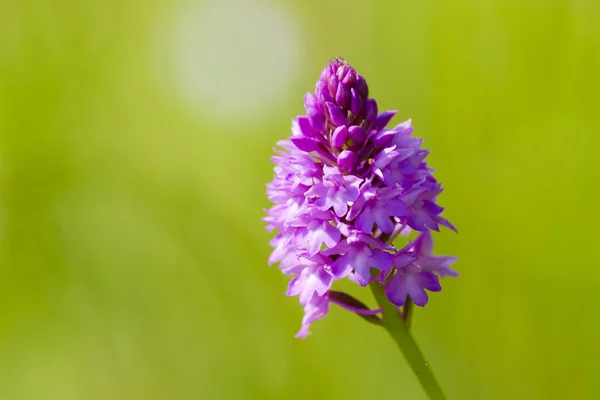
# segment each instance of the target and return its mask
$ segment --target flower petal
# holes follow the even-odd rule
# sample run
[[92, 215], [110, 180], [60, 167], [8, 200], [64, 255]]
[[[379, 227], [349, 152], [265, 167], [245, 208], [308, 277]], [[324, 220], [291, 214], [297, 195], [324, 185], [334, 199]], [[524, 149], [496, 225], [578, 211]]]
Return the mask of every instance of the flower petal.
[[349, 253], [345, 254], [336, 260], [331, 266], [331, 275], [336, 278], [339, 279], [346, 277], [353, 269], [352, 260]]
[[398, 306], [402, 306], [405, 304], [407, 293], [403, 280], [402, 274], [396, 273], [387, 283], [385, 287], [385, 292], [387, 297], [394, 305]]
[[328, 313], [329, 309], [329, 300], [327, 296], [324, 296], [313, 296], [310, 302], [305, 305], [304, 308], [305, 314], [302, 321], [302, 326], [300, 330], [295, 337], [298, 338], [304, 338], [308, 337], [310, 325], [314, 322], [324, 317]]

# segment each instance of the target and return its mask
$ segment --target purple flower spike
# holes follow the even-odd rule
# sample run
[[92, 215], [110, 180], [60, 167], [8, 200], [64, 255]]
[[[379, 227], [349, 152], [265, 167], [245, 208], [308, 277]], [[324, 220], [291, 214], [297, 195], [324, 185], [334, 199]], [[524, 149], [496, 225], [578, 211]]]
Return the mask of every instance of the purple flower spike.
[[[292, 121], [292, 136], [277, 143], [273, 181], [267, 185], [267, 196], [273, 204], [264, 219], [270, 232], [275, 230], [269, 264], [279, 263], [280, 270], [291, 278], [286, 295], [298, 297], [304, 311], [302, 326], [296, 337], [307, 337], [311, 324], [328, 313], [330, 302], [345, 294], [333, 291], [336, 280], [347, 279], [362, 286], [383, 284], [388, 301], [402, 307], [409, 297], [417, 306], [424, 306], [429, 301], [428, 292], [440, 292], [439, 277], [459, 275], [449, 266], [457, 261], [456, 257], [434, 255], [431, 230], [438, 231], [441, 225], [455, 230], [454, 226], [442, 216], [443, 208], [436, 202], [443, 188], [433, 176], [434, 171], [425, 162], [429, 151], [422, 148], [422, 140], [414, 137], [410, 119], [391, 128], [387, 126], [398, 111], [384, 111], [379, 114], [376, 100], [370, 97], [366, 80], [343, 59], [335, 58], [322, 72], [313, 92], [304, 96], [305, 113]], [[419, 233], [413, 243], [407, 237], [413, 230]], [[398, 248], [392, 244], [397, 237], [406, 243]], [[371, 322], [381, 322], [380, 317], [374, 315]], [[361, 311], [350, 307], [351, 312]]]

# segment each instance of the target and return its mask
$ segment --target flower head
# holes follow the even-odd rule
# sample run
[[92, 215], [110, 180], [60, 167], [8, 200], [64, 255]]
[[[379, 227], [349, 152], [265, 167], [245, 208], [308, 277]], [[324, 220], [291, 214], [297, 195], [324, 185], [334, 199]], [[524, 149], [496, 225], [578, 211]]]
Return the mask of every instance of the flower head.
[[[437, 204], [437, 197], [443, 190], [425, 161], [428, 151], [422, 148], [422, 140], [412, 137], [413, 129], [410, 119], [391, 128], [386, 127], [397, 111], [378, 112], [377, 102], [369, 96], [367, 82], [344, 59], [336, 58], [323, 70], [313, 93], [307, 93], [305, 97], [306, 114], [292, 120], [292, 136], [278, 143], [277, 156], [273, 157], [275, 177], [267, 186], [267, 195], [274, 204], [267, 212], [267, 229], [279, 231], [271, 242], [274, 249], [268, 262], [279, 263], [283, 273], [293, 276], [287, 291], [288, 296], [298, 296], [305, 312], [298, 337], [306, 337], [311, 324], [328, 313], [332, 286], [336, 280], [348, 278], [362, 286], [375, 282], [383, 282], [388, 299], [397, 306], [402, 306], [410, 297], [416, 305], [423, 306], [429, 301], [427, 293], [441, 290], [438, 276], [458, 276], [449, 266], [458, 259], [448, 256], [437, 256], [432, 253], [433, 243], [430, 230], [438, 231], [440, 225], [455, 230], [454, 226], [440, 215], [444, 209]], [[408, 234], [412, 230], [419, 231], [415, 242], [399, 249], [391, 244], [399, 234]], [[339, 295], [335, 299], [336, 304], [344, 303]]]

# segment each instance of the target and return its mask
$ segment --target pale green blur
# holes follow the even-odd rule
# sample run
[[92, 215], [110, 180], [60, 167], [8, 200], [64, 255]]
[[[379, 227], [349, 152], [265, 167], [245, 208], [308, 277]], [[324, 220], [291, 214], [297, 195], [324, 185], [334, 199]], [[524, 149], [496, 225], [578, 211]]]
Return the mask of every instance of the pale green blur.
[[[600, 2], [589, 0], [391, 1], [387, 4], [358, 1], [228, 1], [212, 18], [211, 36], [196, 22], [199, 34], [179, 33], [176, 15], [192, 15], [189, 2], [124, 0], [1, 0], [0, 5], [0, 400], [272, 399], [425, 399], [415, 377], [385, 332], [334, 306], [328, 318], [316, 323], [308, 340], [293, 339], [303, 314], [296, 299], [285, 297], [287, 278], [267, 264], [270, 234], [264, 230], [265, 184], [272, 176], [270, 160], [274, 143], [288, 135], [291, 118], [303, 111], [302, 99], [332, 56], [343, 56], [366, 77], [381, 109], [399, 109], [395, 122], [410, 118], [431, 152], [430, 162], [446, 189], [439, 201], [460, 232], [436, 234], [438, 253], [458, 255], [460, 279], [442, 281], [444, 290], [416, 313], [413, 332], [450, 399], [597, 399], [600, 367], [599, 274], [597, 185], [600, 181]], [[275, 25], [253, 19], [236, 33], [237, 21], [226, 21], [244, 8], [288, 17], [278, 22], [282, 35], [261, 34], [273, 43], [236, 44]], [[196, 71], [197, 64], [178, 66], [172, 55], [182, 34], [191, 43], [213, 44], [205, 54], [188, 54], [214, 75]], [[341, 286], [372, 305], [371, 293], [348, 284]], [[197, 16], [211, 7], [198, 2]]]

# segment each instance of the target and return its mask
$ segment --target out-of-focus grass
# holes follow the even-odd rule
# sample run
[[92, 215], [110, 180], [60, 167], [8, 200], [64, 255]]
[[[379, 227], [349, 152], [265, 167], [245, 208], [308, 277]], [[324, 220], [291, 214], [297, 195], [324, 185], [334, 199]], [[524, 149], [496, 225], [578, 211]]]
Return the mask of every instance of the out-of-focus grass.
[[[437, 234], [439, 252], [460, 255], [459, 280], [447, 281], [425, 310], [418, 310], [413, 331], [451, 399], [595, 399], [600, 327], [595, 317], [600, 259], [594, 247], [599, 216], [594, 201], [600, 176], [598, 114], [600, 55], [600, 5], [590, 1], [514, 1], [375, 3], [369, 6], [357, 1], [257, 3], [257, 7], [279, 7], [290, 14], [302, 34], [292, 50], [303, 57], [287, 88], [249, 118], [245, 113], [219, 114], [220, 107], [191, 107], [172, 85], [170, 2], [108, 1], [10, 1], [0, 4], [0, 398], [4, 399], [371, 398], [424, 398], [413, 376], [385, 333], [336, 308], [315, 326], [308, 341], [293, 340], [302, 313], [296, 301], [282, 296], [287, 282], [276, 269], [266, 267], [269, 234], [263, 231], [264, 183], [271, 179], [271, 146], [289, 133], [289, 119], [302, 111], [302, 94], [309, 90], [330, 56], [343, 55], [366, 76], [381, 108], [398, 108], [400, 118], [413, 117], [417, 135], [424, 137], [439, 178], [448, 189], [440, 199], [461, 234]], [[249, 88], [256, 73], [249, 59], [231, 69], [247, 76]], [[372, 304], [369, 294], [346, 284], [348, 290]], [[215, 49], [228, 32], [214, 32]], [[219, 52], [208, 55], [206, 62], [219, 62]], [[206, 76], [222, 83], [226, 76]]]

